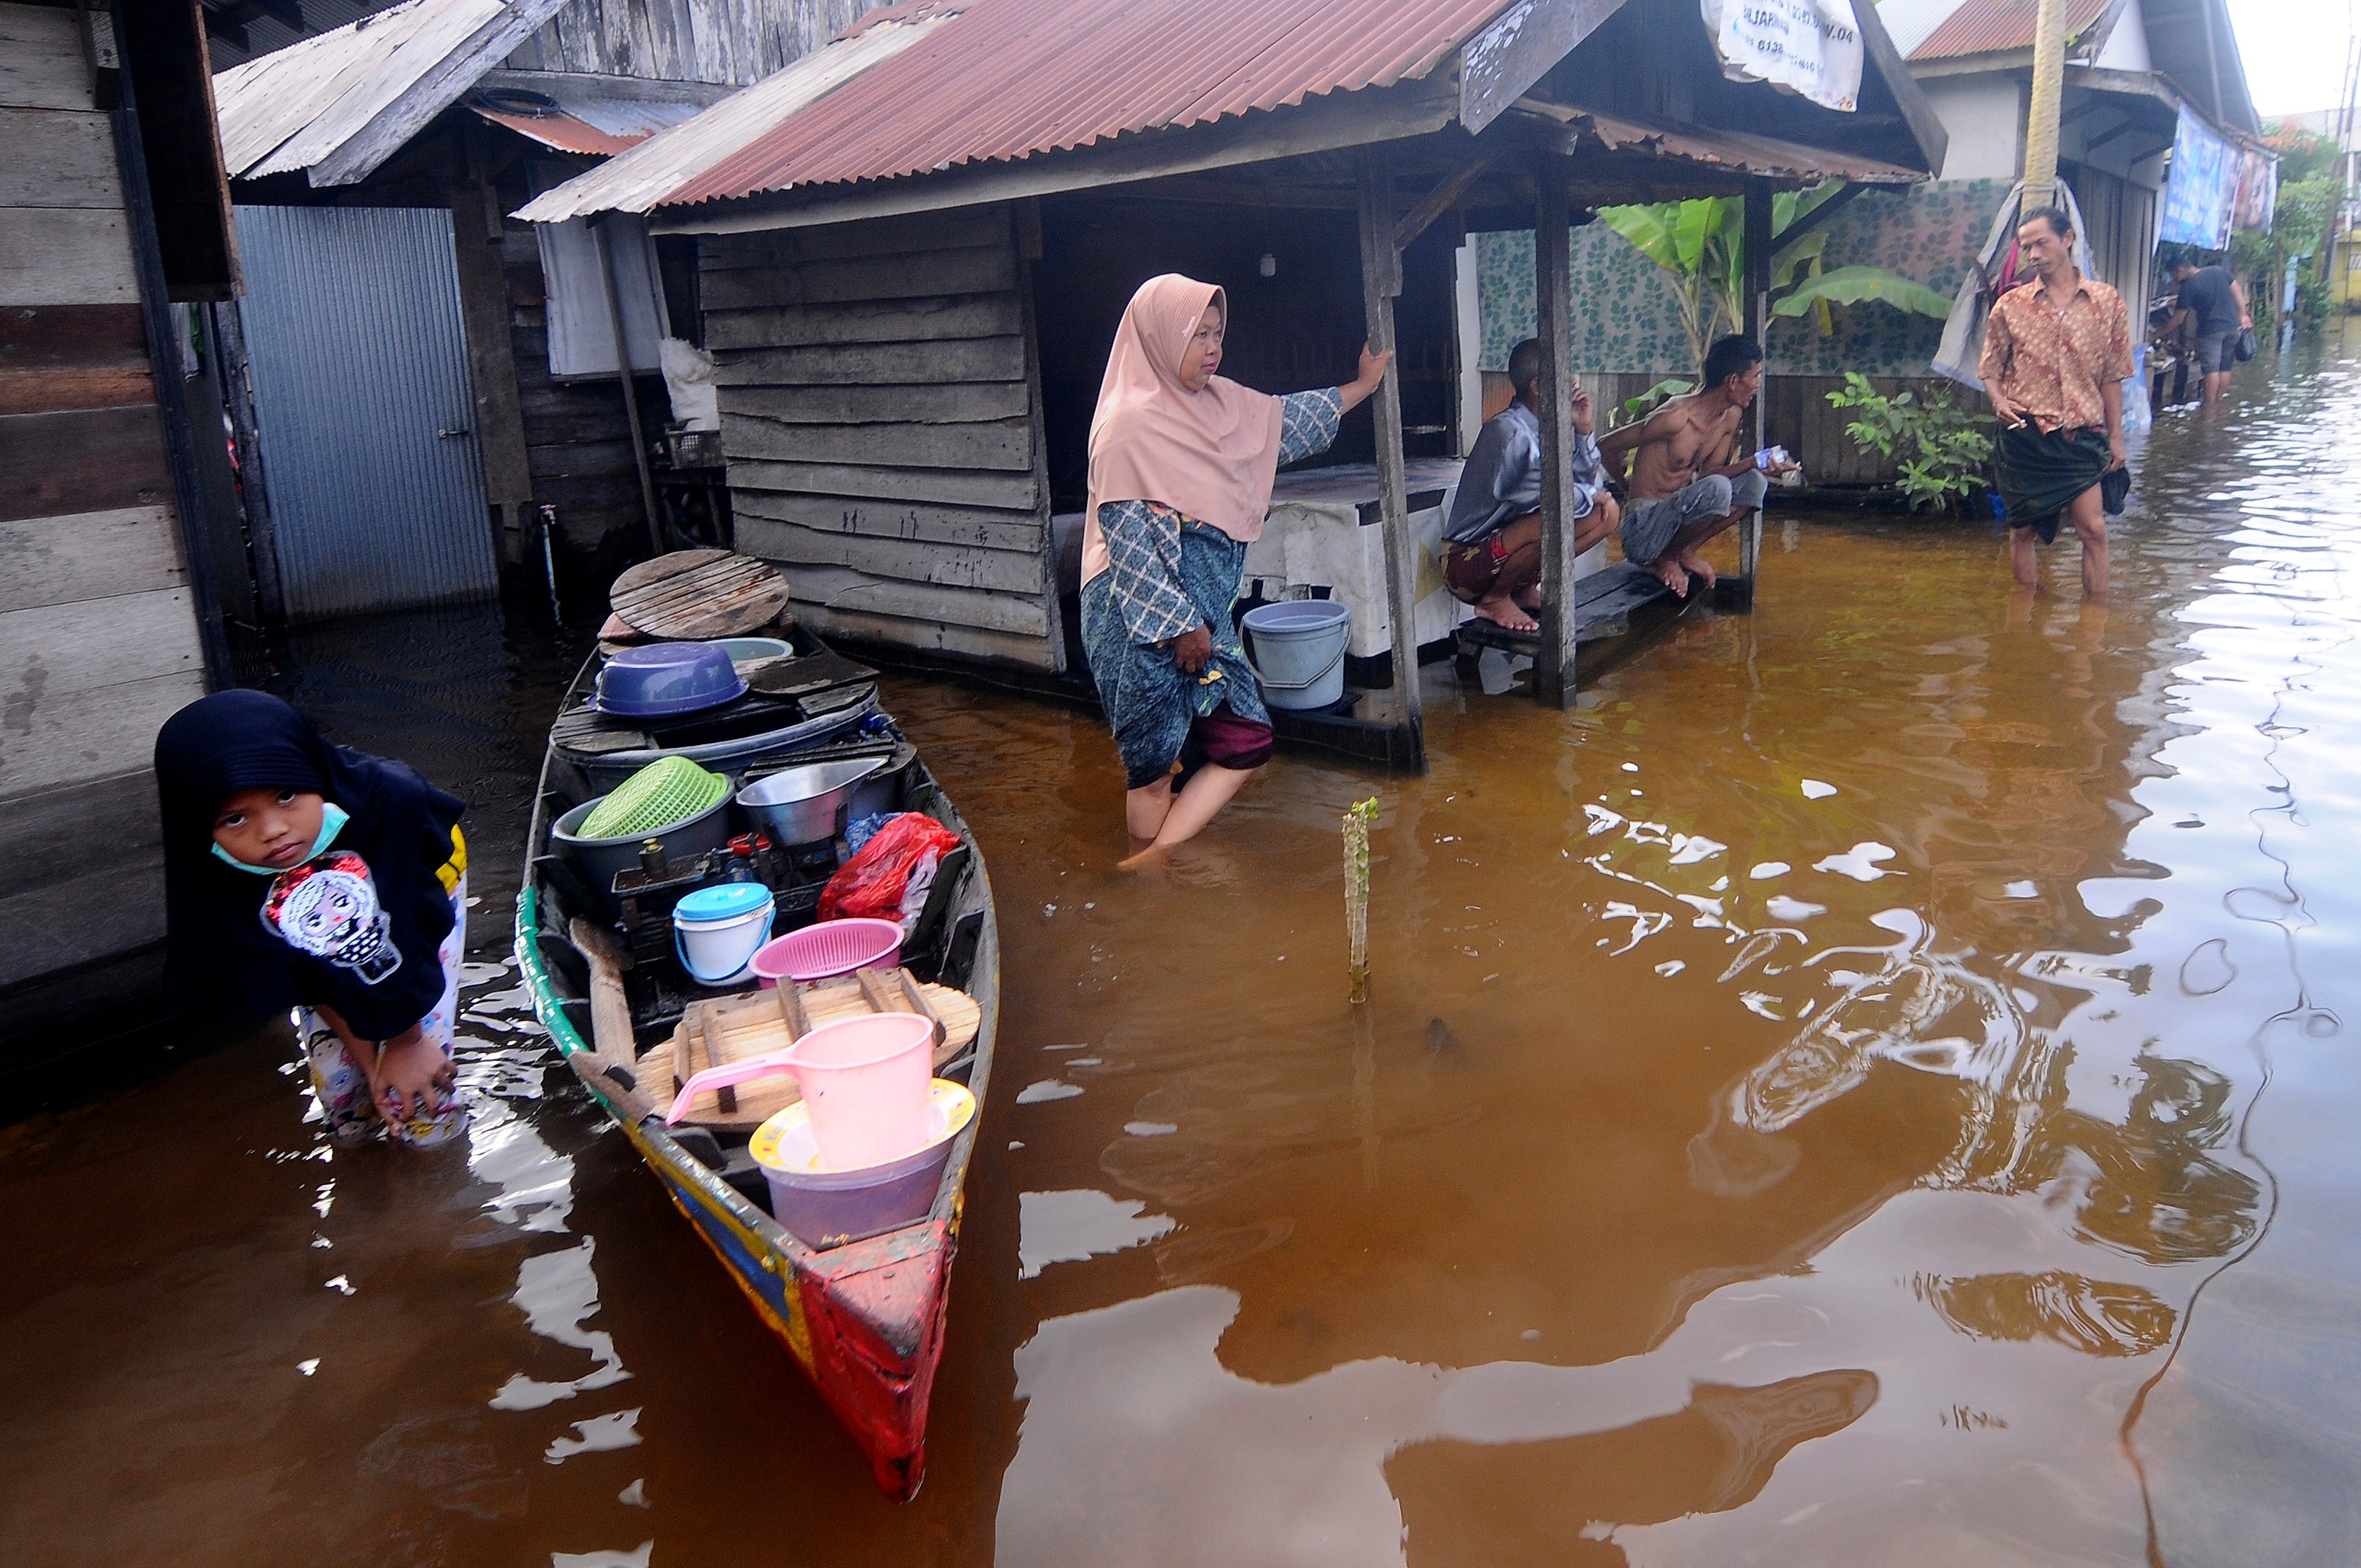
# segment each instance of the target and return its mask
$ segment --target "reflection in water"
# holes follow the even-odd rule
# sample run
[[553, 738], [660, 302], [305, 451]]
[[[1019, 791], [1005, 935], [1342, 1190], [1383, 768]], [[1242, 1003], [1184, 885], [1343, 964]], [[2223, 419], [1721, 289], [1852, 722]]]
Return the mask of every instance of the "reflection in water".
[[[1005, 997], [989, 1137], [972, 1176], [924, 1494], [885, 1506], [817, 1400], [532, 1028], [501, 948], [533, 767], [567, 650], [472, 611], [319, 630], [273, 674], [343, 740], [409, 758], [473, 800], [479, 890], [460, 1066], [482, 1109], [466, 1150], [423, 1159], [320, 1146], [280, 1030], [82, 1110], [0, 1135], [0, 1198], [15, 1221], [0, 1323], [21, 1354], [0, 1394], [0, 1539], [41, 1563], [181, 1562], [925, 1564], [1523, 1563], [2297, 1565], [2360, 1561], [2361, 1080], [2340, 1020], [2356, 1007], [2361, 737], [2361, 374], [2336, 358], [2247, 391], [2216, 423], [2170, 417], [2147, 445], [2106, 609], [2074, 601], [2070, 549], [2050, 553], [2059, 593], [2015, 595], [1997, 541], [1971, 524], [1791, 517], [1752, 617], [1693, 612], [1561, 718], [1429, 674], [1430, 775], [1399, 780], [1285, 757], [1165, 881], [1113, 872], [1119, 771], [1096, 721], [992, 694], [897, 681], [890, 698], [981, 832], [1002, 903]], [[1336, 814], [1374, 791], [1371, 1003], [1346, 1006]]]

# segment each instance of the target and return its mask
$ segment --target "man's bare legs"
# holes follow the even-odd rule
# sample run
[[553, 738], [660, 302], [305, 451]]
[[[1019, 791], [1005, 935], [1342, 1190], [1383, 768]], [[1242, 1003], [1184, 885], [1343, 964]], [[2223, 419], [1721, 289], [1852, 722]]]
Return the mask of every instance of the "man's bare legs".
[[2203, 377], [2202, 400], [2204, 407], [2209, 410], [2218, 406], [2228, 389], [2232, 378], [2229, 371], [2208, 371]]
[[[1135, 839], [1152, 839], [1148, 845], [1118, 863], [1118, 870], [1148, 869], [1163, 862], [1174, 848], [1197, 835], [1231, 801], [1257, 770], [1231, 769], [1210, 763], [1199, 768], [1176, 797], [1165, 781], [1147, 790], [1127, 792], [1126, 814]], [[1138, 831], [1139, 818], [1132, 815], [1133, 799], [1154, 792], [1163, 795], [1166, 808], [1152, 835]]]
[[[2110, 566], [2102, 491], [2094, 485], [2075, 498], [2067, 510], [2067, 520], [2070, 521], [2081, 547], [2081, 579], [2085, 598], [2095, 600], [2106, 598]], [[2011, 563], [2015, 582], [2025, 587], [2038, 588], [2039, 577], [2035, 531], [2029, 526], [2010, 529]]]
[[1505, 554], [1492, 590], [1472, 607], [1476, 615], [1514, 632], [1532, 632], [1539, 629], [1529, 611], [1537, 607], [1522, 601], [1531, 597], [1541, 573], [1543, 521], [1538, 512], [1508, 522], [1499, 533]]
[[1655, 561], [1643, 564], [1644, 568], [1681, 597], [1688, 595], [1691, 576], [1699, 576], [1710, 589], [1718, 580], [1714, 570], [1699, 553], [1701, 546], [1752, 515], [1752, 508], [1738, 508], [1722, 516], [1688, 525], [1678, 532]]
[[[1531, 632], [1540, 630], [1532, 617], [1540, 612], [1543, 600], [1539, 583], [1543, 566], [1543, 527], [1541, 514], [1533, 513], [1511, 522], [1502, 531], [1508, 551], [1493, 591], [1472, 607], [1477, 615], [1515, 631]], [[1577, 557], [1598, 543], [1620, 525], [1620, 510], [1612, 495], [1602, 490], [1591, 510], [1577, 521], [1571, 552]]]
[[2076, 498], [2068, 512], [2081, 546], [2081, 577], [2086, 599], [2103, 600], [2108, 593], [2109, 563], [2106, 527], [2101, 488], [2095, 485]]

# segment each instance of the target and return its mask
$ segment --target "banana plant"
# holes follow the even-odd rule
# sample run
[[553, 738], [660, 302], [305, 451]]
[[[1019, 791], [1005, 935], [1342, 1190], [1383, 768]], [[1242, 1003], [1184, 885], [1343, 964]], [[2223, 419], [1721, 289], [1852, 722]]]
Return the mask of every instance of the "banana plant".
[[[1716, 197], [1681, 202], [1600, 208], [1598, 217], [1661, 269], [1675, 299], [1694, 360], [1701, 374], [1705, 353], [1714, 338], [1742, 324], [1745, 280], [1743, 205], [1739, 200]], [[1898, 274], [1871, 267], [1823, 268], [1827, 230], [1815, 229], [1781, 247], [1776, 238], [1841, 192], [1842, 181], [1828, 181], [1805, 191], [1777, 192], [1773, 199], [1773, 314], [1794, 318], [1812, 312], [1824, 334], [1834, 331], [1829, 306], [1876, 303], [1939, 319], [1949, 316], [1949, 300]]]

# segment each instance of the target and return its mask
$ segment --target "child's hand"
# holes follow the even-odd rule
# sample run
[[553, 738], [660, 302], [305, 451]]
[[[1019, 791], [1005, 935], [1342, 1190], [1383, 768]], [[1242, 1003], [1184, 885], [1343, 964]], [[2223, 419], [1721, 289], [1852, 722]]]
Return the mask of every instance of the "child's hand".
[[454, 1066], [438, 1047], [425, 1038], [420, 1025], [415, 1025], [385, 1043], [371, 1078], [377, 1106], [388, 1122], [396, 1124], [439, 1111], [456, 1081]]

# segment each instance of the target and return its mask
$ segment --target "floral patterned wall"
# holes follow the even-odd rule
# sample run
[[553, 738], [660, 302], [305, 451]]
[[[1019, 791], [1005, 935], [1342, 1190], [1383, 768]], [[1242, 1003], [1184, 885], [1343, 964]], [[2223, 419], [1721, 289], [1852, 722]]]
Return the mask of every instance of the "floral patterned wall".
[[[1576, 291], [1571, 363], [1580, 371], [1685, 376], [1695, 370], [1666, 275], [1601, 223], [1573, 230], [1571, 250]], [[1957, 290], [2008, 188], [1999, 181], [1958, 181], [1920, 185], [1902, 193], [1875, 192], [1858, 197], [1829, 220], [1824, 266], [1828, 269], [1855, 265], [1881, 266], [1949, 296]], [[1914, 376], [1927, 373], [1943, 323], [1877, 304], [1831, 307], [1832, 331], [1826, 333], [1813, 317], [1773, 319], [1769, 347], [1771, 369], [1779, 374], [1837, 375], [1850, 369], [1872, 375]], [[1533, 333], [1536, 318], [1532, 236], [1527, 231], [1477, 236], [1483, 368], [1502, 369], [1515, 343]]]

